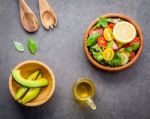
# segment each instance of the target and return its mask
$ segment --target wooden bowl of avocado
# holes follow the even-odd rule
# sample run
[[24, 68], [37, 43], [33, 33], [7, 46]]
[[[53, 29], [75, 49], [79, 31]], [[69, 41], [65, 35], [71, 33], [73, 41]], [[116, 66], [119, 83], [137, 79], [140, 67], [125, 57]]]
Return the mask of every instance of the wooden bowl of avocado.
[[55, 79], [54, 75], [52, 71], [48, 66], [43, 63], [39, 61], [31, 60], [27, 60], [29, 61], [25, 61], [19, 64], [11, 71], [9, 79], [9, 89], [12, 96], [15, 100], [21, 104], [26, 105], [24, 106], [29, 106], [33, 107], [34, 106], [38, 106], [43, 104], [49, 100], [52, 96], [54, 92], [55, 88]]

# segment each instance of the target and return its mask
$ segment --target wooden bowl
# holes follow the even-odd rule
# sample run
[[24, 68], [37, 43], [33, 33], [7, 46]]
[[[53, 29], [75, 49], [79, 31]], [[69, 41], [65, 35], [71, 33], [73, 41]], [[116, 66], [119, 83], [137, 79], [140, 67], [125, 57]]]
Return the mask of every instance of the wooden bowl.
[[106, 71], [113, 72], [124, 70], [126, 69], [135, 63], [141, 54], [142, 53], [143, 45], [144, 41], [143, 34], [138, 24], [132, 19], [130, 17], [123, 14], [114, 13], [110, 13], [112, 14], [107, 14], [102, 16], [106, 18], [116, 17], [124, 19], [129, 22], [133, 24], [135, 27], [139, 35], [141, 41], [141, 45], [137, 52], [136, 56], [128, 63], [125, 65], [118, 67], [111, 67], [105, 66], [99, 63], [94, 59], [93, 58], [90, 53], [87, 47], [87, 43], [88, 35], [91, 29], [96, 23], [98, 20], [98, 18], [91, 23], [87, 29], [84, 35], [84, 51], [88, 59], [92, 64], [98, 68]]
[[[33, 107], [34, 106], [38, 106], [43, 104], [49, 100], [52, 96], [54, 92], [55, 86], [55, 79], [54, 75], [52, 71], [48, 66], [43, 63], [39, 61], [31, 60], [27, 60], [29, 61], [25, 61], [19, 64], [15, 67], [15, 69], [19, 69], [21, 71], [21, 75], [24, 77], [36, 70], [39, 69], [43, 73], [43, 77], [47, 79], [49, 82], [48, 86], [42, 88], [42, 89], [38, 97], [31, 101], [31, 102], [24, 104], [25, 106], [29, 106]], [[11, 74], [10, 73], [9, 82], [9, 89], [12, 96], [14, 98], [18, 89], [20, 86], [13, 78]], [[19, 102], [20, 104], [20, 100], [16, 100]]]

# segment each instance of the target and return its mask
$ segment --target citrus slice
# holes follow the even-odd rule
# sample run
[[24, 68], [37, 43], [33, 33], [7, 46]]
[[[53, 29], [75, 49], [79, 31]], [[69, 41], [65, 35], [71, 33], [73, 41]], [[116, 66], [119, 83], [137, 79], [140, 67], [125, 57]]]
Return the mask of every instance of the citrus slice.
[[131, 42], [136, 36], [136, 30], [134, 26], [130, 23], [125, 21], [123, 21], [118, 23], [114, 26], [113, 33], [115, 40], [123, 44], [125, 44]]
[[112, 41], [114, 37], [113, 38], [113, 33], [111, 29], [109, 28], [105, 28], [104, 31], [104, 37], [106, 40], [107, 41]]
[[112, 60], [114, 56], [114, 52], [112, 48], [107, 48], [106, 51], [105, 49], [103, 53], [102, 53], [104, 60], [108, 61]]

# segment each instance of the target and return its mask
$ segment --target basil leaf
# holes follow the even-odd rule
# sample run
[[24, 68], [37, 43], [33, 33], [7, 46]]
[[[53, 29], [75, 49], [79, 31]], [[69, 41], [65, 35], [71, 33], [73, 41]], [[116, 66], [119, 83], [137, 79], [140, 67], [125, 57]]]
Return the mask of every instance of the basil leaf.
[[28, 40], [28, 50], [29, 50], [31, 54], [35, 54], [37, 51], [37, 44], [35, 40], [31, 38]]
[[98, 61], [99, 62], [101, 62], [103, 59], [103, 57], [101, 53], [99, 52], [93, 52], [93, 55], [94, 59]]
[[90, 50], [93, 54], [93, 52], [98, 52], [102, 53], [102, 49], [98, 46], [98, 44], [95, 45], [90, 48]]
[[138, 44], [140, 43], [135, 43], [132, 47], [132, 48], [134, 51], [138, 49], [140, 45]]
[[14, 45], [16, 50], [22, 52], [24, 51], [24, 47], [22, 43], [15, 41], [13, 41]]
[[104, 27], [104, 28], [108, 26], [108, 21], [103, 17], [99, 17], [99, 21], [97, 23], [94, 28], [99, 28], [100, 26]]
[[92, 46], [96, 44], [97, 40], [100, 35], [99, 33], [95, 33], [95, 34], [90, 35], [87, 42], [87, 46]]

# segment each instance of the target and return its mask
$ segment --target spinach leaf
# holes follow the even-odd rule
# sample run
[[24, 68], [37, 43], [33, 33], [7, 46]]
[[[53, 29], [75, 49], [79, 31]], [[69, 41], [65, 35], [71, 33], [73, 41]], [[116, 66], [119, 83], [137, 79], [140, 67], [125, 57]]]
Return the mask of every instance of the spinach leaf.
[[97, 23], [94, 27], [95, 28], [99, 28], [100, 26], [104, 27], [104, 28], [108, 26], [108, 21], [103, 17], [99, 17], [99, 21]]
[[22, 43], [15, 41], [13, 41], [14, 45], [16, 50], [22, 52], [24, 51], [24, 47]]
[[99, 39], [100, 34], [99, 33], [95, 33], [95, 34], [90, 35], [87, 41], [87, 46], [92, 46], [96, 44], [98, 37]]
[[31, 54], [35, 54], [37, 51], [37, 44], [35, 40], [31, 38], [28, 40], [28, 50], [29, 50]]

